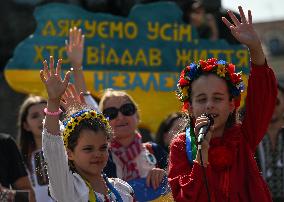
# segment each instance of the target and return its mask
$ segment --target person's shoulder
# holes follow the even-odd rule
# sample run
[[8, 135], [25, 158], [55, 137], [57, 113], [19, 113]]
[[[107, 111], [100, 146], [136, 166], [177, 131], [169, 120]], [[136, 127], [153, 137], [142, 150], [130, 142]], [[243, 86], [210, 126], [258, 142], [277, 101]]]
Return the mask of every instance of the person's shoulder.
[[174, 149], [172, 148], [177, 148], [182, 149], [184, 147], [186, 139], [186, 136], [184, 132], [182, 133], [181, 133], [175, 136], [172, 140], [170, 144], [170, 150]]
[[0, 142], [3, 142], [14, 141], [14, 140], [11, 135], [4, 133], [0, 133]]
[[5, 133], [0, 133], [0, 140], [7, 139], [11, 138], [10, 137], [10, 135]]
[[173, 144], [184, 143], [186, 138], [185, 132], [181, 133], [180, 133], [173, 138], [171, 144]]

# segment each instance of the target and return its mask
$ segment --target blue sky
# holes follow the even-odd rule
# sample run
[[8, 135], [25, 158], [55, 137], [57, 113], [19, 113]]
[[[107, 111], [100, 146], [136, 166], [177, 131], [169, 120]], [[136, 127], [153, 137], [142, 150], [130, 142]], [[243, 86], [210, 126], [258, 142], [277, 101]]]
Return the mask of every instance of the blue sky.
[[245, 10], [249, 9], [252, 10], [253, 18], [253, 22], [263, 22], [279, 20], [284, 20], [284, 1], [282, 0], [222, 0], [222, 4], [223, 8], [227, 9], [231, 9], [235, 11], [239, 10], [237, 9], [238, 5], [242, 5]]

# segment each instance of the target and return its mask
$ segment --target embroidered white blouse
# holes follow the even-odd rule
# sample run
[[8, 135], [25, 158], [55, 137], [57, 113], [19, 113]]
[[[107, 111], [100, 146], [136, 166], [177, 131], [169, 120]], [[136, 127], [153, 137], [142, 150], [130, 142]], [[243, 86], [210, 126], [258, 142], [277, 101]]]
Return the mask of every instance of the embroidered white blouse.
[[[89, 198], [89, 190], [84, 181], [79, 174], [71, 172], [68, 165], [68, 160], [62, 137], [58, 135], [54, 135], [47, 132], [46, 127], [43, 130], [43, 150], [45, 159], [47, 163], [47, 167], [49, 179], [49, 184], [51, 196], [56, 200], [62, 202], [88, 202]], [[119, 193], [123, 201], [124, 202], [133, 202], [134, 200], [132, 196], [133, 190], [130, 185], [126, 182], [120, 179], [116, 178], [109, 178], [110, 182], [113, 186]], [[104, 195], [96, 193], [99, 200], [104, 201]], [[111, 196], [114, 197], [114, 195]]]

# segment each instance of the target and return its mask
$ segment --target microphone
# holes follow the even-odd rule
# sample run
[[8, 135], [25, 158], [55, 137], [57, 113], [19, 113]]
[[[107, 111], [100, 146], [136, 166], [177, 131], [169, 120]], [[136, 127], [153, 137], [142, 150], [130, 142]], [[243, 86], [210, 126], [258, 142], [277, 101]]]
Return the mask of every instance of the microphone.
[[208, 121], [208, 123], [200, 128], [198, 135], [197, 143], [200, 145], [203, 141], [210, 128], [214, 123], [214, 119], [213, 118], [210, 114], [205, 113], [200, 116], [203, 116], [207, 117]]

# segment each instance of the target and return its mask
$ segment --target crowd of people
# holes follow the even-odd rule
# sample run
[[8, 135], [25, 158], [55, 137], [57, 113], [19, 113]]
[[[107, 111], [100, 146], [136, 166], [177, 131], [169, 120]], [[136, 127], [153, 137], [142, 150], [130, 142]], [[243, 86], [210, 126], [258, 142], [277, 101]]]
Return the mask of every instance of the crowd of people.
[[[155, 141], [143, 142], [138, 126], [140, 120], [139, 107], [135, 101], [127, 92], [106, 88], [99, 102], [94, 99], [87, 89], [83, 72], [84, 36], [81, 30], [75, 27], [70, 29], [69, 38], [66, 42], [66, 49], [72, 68], [62, 76], [61, 70], [62, 60], [58, 58], [56, 65], [53, 56], [43, 62], [43, 67], [39, 74], [48, 96], [44, 98], [39, 96], [29, 96], [20, 107], [18, 119], [18, 148], [13, 139], [6, 134], [0, 135], [0, 158], [5, 164], [0, 165], [0, 201], [13, 201], [21, 190], [26, 190], [29, 194], [21, 196], [30, 201], [50, 202], [55, 201], [65, 202], [76, 201], [179, 201], [234, 201], [284, 201], [283, 124], [284, 103], [283, 78], [276, 78], [265, 57], [260, 40], [253, 27], [251, 10], [246, 15], [240, 6], [238, 19], [232, 11], [228, 11], [229, 18], [222, 18], [223, 23], [227, 26], [234, 38], [249, 49], [251, 65], [244, 111], [241, 121], [238, 117], [238, 111], [244, 86], [241, 73], [236, 71], [235, 65], [216, 58], [197, 61], [185, 67], [181, 72], [177, 87], [177, 97], [183, 104], [183, 112], [170, 113], [161, 124], [157, 132]], [[198, 15], [203, 15], [204, 11], [201, 5], [194, 6]], [[71, 74], [74, 78], [74, 84], [70, 83]], [[210, 36], [213, 40], [215, 36], [213, 31]], [[207, 26], [212, 28], [214, 20]]]

